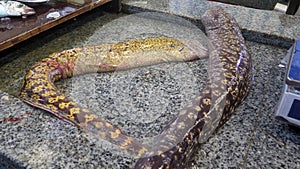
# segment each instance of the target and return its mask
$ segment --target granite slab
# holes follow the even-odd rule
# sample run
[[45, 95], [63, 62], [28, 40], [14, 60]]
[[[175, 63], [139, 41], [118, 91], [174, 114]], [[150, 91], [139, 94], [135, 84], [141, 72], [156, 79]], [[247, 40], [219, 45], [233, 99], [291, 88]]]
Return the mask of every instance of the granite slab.
[[201, 24], [199, 20], [202, 15], [210, 6], [214, 6], [218, 5], [223, 7], [234, 16], [243, 31], [243, 35], [247, 40], [267, 44], [286, 47], [290, 46], [293, 42], [293, 40], [300, 37], [300, 16], [291, 16], [277, 11], [263, 10], [234, 5], [232, 5], [204, 0], [191, 0], [187, 1], [175, 0], [122, 0], [123, 7], [123, 11], [129, 13], [133, 13], [145, 11], [153, 11], [169, 13], [183, 17], [194, 21], [199, 23], [199, 27]]
[[[160, 36], [164, 35], [181, 39], [192, 38], [197, 40], [204, 44], [207, 42], [203, 32], [190, 21], [177, 16], [159, 12], [151, 12], [135, 14], [109, 14], [96, 9], [54, 29], [38, 36], [2, 54], [9, 61], [1, 62], [0, 71], [0, 168], [29, 168], [33, 169], [54, 168], [108, 168], [132, 168], [136, 160], [134, 155], [79, 129], [73, 125], [63, 121], [46, 112], [30, 106], [17, 99], [18, 90], [23, 77], [31, 65], [52, 53], [74, 47], [143, 38]], [[169, 63], [129, 70], [107, 73], [94, 73], [63, 80], [55, 83], [58, 89], [77, 102], [97, 113], [127, 134], [140, 140], [147, 142], [162, 130], [184, 105], [188, 103], [191, 97], [204, 87], [207, 68], [207, 57], [196, 61], [184, 63]], [[278, 101], [283, 83], [284, 69], [277, 66], [281, 59], [285, 56], [287, 49], [282, 47], [277, 47], [255, 42], [247, 41], [248, 46], [254, 62], [254, 78], [250, 94], [234, 115], [225, 125], [215, 132], [207, 142], [199, 146], [188, 166], [193, 169], [206, 168], [300, 168], [300, 163], [300, 132], [272, 118]]]

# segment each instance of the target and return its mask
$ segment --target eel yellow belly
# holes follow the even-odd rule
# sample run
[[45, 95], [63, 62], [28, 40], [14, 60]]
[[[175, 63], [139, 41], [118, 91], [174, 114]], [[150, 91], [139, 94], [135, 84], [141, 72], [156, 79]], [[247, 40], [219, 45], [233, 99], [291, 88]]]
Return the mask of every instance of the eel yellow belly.
[[235, 110], [245, 98], [248, 92], [252, 78], [252, 64], [251, 57], [246, 48], [244, 39], [237, 23], [233, 18], [220, 7], [213, 7], [204, 13], [201, 19], [204, 26], [210, 42], [209, 55], [210, 66], [208, 72], [207, 86], [201, 91], [199, 96], [194, 98], [192, 102], [181, 110], [178, 115], [158, 137], [155, 142], [141, 158], [137, 162], [135, 168], [140, 169], [152, 168], [159, 169], [166, 168], [179, 169], [184, 168], [196, 145], [205, 142], [215, 129], [225, 123]]
[[187, 61], [195, 59], [199, 57], [207, 56], [207, 51], [198, 41], [190, 40], [186, 40], [180, 41], [173, 38], [161, 37], [138, 40], [132, 40], [116, 43], [108, 44], [104, 44], [97, 46], [90, 46], [65, 50], [61, 52], [52, 54], [39, 62], [33, 65], [24, 78], [19, 95], [22, 100], [33, 106], [43, 109], [68, 122], [70, 122], [91, 133], [123, 148], [132, 151], [138, 155], [143, 154], [147, 149], [135, 139], [126, 135], [119, 129], [103, 119], [98, 115], [81, 106], [65, 96], [57, 89], [53, 83], [57, 80], [82, 74], [93, 72], [103, 72], [126, 69], [136, 67], [150, 65], [164, 62], [179, 61]]

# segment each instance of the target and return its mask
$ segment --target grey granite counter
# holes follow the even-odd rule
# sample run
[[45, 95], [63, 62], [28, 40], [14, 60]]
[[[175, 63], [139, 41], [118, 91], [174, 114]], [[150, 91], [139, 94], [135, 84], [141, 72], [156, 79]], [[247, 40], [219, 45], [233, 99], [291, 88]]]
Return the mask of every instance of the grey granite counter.
[[241, 28], [246, 39], [257, 42], [279, 46], [290, 46], [293, 40], [300, 37], [300, 21], [299, 16], [291, 16], [277, 11], [261, 10], [257, 9], [225, 4], [221, 3], [213, 2], [205, 0], [191, 0], [187, 1], [175, 0], [124, 0], [123, 3], [125, 12], [132, 13], [144, 11], [153, 11], [170, 13], [176, 15], [193, 20], [193, 21], [198, 22], [202, 14], [211, 6], [215, 6], [217, 5], [222, 6], [235, 17], [239, 24]]
[[[136, 160], [132, 154], [93, 136], [68, 123], [61, 120], [46, 112], [30, 106], [24, 103], [17, 98], [18, 89], [22, 79], [31, 65], [45, 57], [51, 53], [78, 46], [97, 44], [122, 41], [127, 39], [153, 37], [162, 35], [175, 37], [180, 39], [193, 38], [205, 44], [206, 40], [204, 33], [188, 21], [173, 15], [154, 12], [128, 15], [122, 14], [106, 14], [97, 9], [61, 26], [32, 39], [1, 55], [6, 57], [14, 59], [0, 67], [0, 155], [0, 168], [30, 168], [34, 169], [53, 168], [132, 168]], [[118, 72], [91, 74], [75, 77], [57, 82], [56, 86], [68, 96], [98, 114], [129, 135], [143, 141], [149, 140], [161, 131], [176, 114], [205, 84], [207, 65], [207, 58], [187, 63], [170, 63]], [[300, 131], [281, 123], [273, 118], [283, 83], [284, 69], [277, 66], [286, 53], [286, 48], [271, 46], [255, 42], [248, 41], [248, 46], [254, 62], [254, 79], [250, 93], [244, 103], [239, 107], [234, 116], [205, 143], [198, 147], [193, 159], [189, 163], [189, 168], [300, 168]], [[193, 11], [199, 15], [196, 11], [204, 11], [197, 4]], [[299, 32], [289, 32], [292, 37], [281, 39], [287, 40], [294, 37]], [[154, 9], [158, 10], [162, 8], [158, 4]], [[226, 9], [240, 8], [231, 6]], [[234, 16], [243, 17], [242, 13]], [[248, 22], [254, 22], [251, 18]]]

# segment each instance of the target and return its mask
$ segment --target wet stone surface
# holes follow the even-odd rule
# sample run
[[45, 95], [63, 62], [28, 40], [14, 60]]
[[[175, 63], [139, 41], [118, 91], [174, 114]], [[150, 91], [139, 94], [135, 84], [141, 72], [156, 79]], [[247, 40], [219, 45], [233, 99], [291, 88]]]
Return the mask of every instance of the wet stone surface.
[[[6, 56], [18, 56], [18, 58], [0, 67], [0, 75], [1, 79], [0, 88], [0, 168], [25, 168], [39, 169], [44, 168], [133, 168], [136, 159], [130, 152], [124, 151], [109, 143], [81, 130], [73, 125], [59, 119], [51, 114], [25, 104], [16, 97], [22, 79], [31, 65], [45, 57], [51, 53], [78, 46], [90, 45], [159, 36], [166, 36], [185, 39], [190, 38], [196, 39], [205, 44], [206, 40], [203, 33], [189, 22], [171, 15], [152, 13], [133, 15], [103, 13], [99, 10], [95, 10], [79, 18], [74, 22], [70, 22], [37, 37], [14, 49]], [[146, 142], [162, 130], [178, 112], [205, 84], [208, 58], [186, 63], [169, 63], [122, 71], [107, 73], [94, 73], [63, 80], [55, 83], [58, 89], [77, 102], [103, 117], [129, 135]], [[299, 155], [300, 132], [290, 128], [273, 119], [274, 111], [279, 98], [284, 74], [284, 70], [277, 66], [280, 60], [286, 54], [286, 49], [248, 41], [249, 50], [252, 55], [254, 64], [254, 81], [249, 95], [245, 101], [237, 110], [234, 116], [205, 143], [197, 148], [196, 152], [189, 164], [188, 168], [273, 168], [278, 167], [285, 168], [300, 168]]]

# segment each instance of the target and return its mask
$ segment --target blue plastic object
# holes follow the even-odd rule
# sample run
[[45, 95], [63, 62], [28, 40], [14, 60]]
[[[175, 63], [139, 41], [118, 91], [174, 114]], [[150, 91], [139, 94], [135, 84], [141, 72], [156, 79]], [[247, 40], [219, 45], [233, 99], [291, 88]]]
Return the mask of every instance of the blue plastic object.
[[300, 39], [299, 39], [296, 41], [295, 48], [292, 58], [288, 74], [288, 80], [291, 80], [300, 84]]

